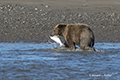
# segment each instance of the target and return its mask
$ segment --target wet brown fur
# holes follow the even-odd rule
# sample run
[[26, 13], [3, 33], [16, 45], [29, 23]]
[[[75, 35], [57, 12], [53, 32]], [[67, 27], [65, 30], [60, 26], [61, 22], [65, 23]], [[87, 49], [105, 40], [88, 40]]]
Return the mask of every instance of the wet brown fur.
[[53, 30], [52, 35], [56, 35], [63, 36], [65, 39], [65, 46], [70, 48], [71, 50], [75, 50], [76, 49], [75, 45], [77, 45], [83, 50], [94, 50], [95, 51], [94, 47], [93, 49], [94, 43], [94, 35], [92, 31], [88, 26], [89, 25], [83, 24], [59, 24], [55, 26]]

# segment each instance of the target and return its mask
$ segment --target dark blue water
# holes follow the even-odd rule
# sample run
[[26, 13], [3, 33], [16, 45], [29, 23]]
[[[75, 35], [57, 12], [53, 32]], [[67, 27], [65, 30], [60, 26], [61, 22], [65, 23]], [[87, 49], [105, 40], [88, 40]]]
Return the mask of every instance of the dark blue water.
[[79, 50], [75, 51], [71, 51], [68, 49], [61, 49], [58, 47], [60, 46], [55, 43], [48, 44], [48, 43], [35, 44], [33, 43], [0, 43], [0, 80], [58, 80], [62, 79], [67, 80], [97, 80], [120, 80], [120, 43], [97, 43], [95, 44], [95, 48], [102, 50], [106, 50], [101, 52], [83, 51]]

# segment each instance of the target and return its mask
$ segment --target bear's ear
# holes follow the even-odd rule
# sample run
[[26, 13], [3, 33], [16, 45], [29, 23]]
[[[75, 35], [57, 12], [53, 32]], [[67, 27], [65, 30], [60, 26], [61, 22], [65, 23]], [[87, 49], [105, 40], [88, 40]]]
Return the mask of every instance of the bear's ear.
[[62, 28], [66, 27], [66, 24], [58, 24], [58, 28]]

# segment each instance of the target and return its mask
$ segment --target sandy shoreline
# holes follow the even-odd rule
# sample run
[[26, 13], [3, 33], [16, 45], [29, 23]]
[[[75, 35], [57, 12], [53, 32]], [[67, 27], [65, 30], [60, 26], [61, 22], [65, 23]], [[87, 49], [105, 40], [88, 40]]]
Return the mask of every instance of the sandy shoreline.
[[69, 2], [58, 0], [57, 1], [51, 0], [15, 0], [17, 1], [11, 0], [0, 0], [0, 42], [17, 42], [21, 41], [30, 42], [45, 42], [49, 41], [49, 37], [48, 37], [51, 33], [54, 26], [60, 23], [73, 24], [79, 23], [83, 23], [88, 24], [93, 31], [95, 35], [95, 38], [96, 42], [120, 42], [120, 37], [119, 39], [120, 31], [120, 6], [120, 1], [118, 0], [107, 0], [106, 2], [103, 0], [90, 0], [92, 1], [86, 0], [69, 0]]

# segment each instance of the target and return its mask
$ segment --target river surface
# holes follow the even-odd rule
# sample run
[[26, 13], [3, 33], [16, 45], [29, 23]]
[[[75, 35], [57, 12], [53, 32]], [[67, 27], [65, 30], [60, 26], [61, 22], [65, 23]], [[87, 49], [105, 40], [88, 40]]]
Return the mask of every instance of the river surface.
[[38, 44], [34, 43], [0, 43], [0, 80], [97, 80], [120, 80], [120, 43], [96, 43], [94, 47], [103, 51], [100, 52], [86, 51], [79, 50], [75, 51], [70, 51], [69, 49], [59, 48], [59, 45], [55, 43], [47, 44], [49, 43], [42, 43]]

